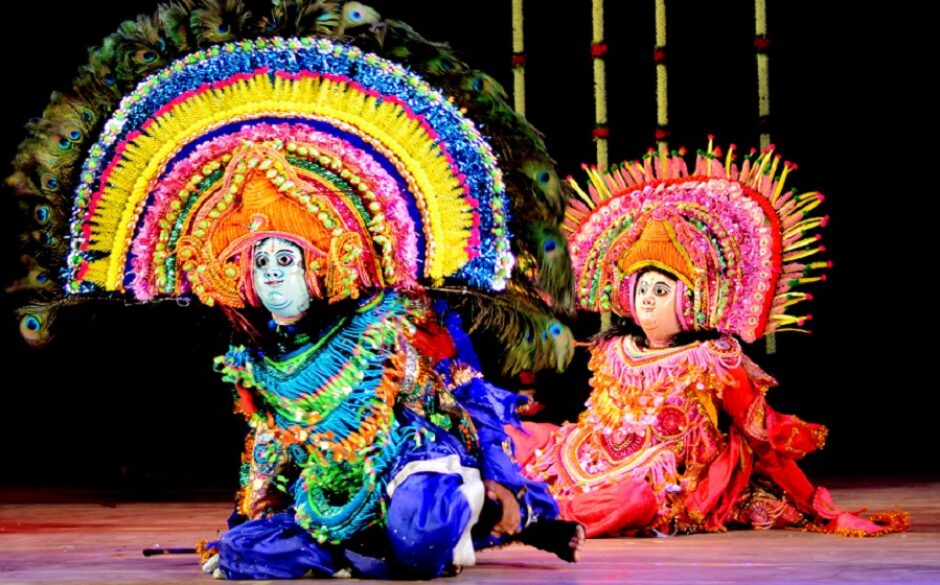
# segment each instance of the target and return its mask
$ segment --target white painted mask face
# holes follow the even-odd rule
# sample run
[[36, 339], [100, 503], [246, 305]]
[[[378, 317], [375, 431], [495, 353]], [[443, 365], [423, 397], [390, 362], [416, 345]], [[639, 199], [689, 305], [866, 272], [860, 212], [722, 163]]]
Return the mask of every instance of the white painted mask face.
[[268, 238], [256, 244], [253, 251], [253, 263], [252, 274], [254, 289], [264, 307], [270, 311], [275, 321], [280, 324], [290, 324], [300, 319], [309, 307], [311, 296], [306, 285], [302, 251], [299, 247], [288, 241], [278, 238]]
[[638, 321], [652, 347], [661, 347], [668, 346], [675, 335], [679, 333], [681, 329], [676, 312], [676, 281], [654, 269], [643, 274], [636, 283], [635, 290], [635, 310]]

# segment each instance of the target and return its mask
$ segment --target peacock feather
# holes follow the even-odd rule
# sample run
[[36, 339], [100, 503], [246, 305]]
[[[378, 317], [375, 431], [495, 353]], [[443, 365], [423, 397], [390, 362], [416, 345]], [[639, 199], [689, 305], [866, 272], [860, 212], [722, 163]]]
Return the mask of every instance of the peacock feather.
[[252, 36], [255, 32], [255, 24], [249, 11], [242, 0], [201, 0], [192, 11], [190, 15], [190, 28], [198, 46], [202, 47], [214, 45]]
[[276, 3], [272, 8], [272, 14], [261, 18], [260, 25], [265, 34], [283, 36], [302, 35], [332, 35], [339, 24], [341, 16], [339, 2], [329, 1], [286, 0]]
[[502, 362], [503, 374], [515, 374], [523, 370], [536, 371], [546, 369], [565, 370], [573, 355], [574, 341], [570, 329], [553, 315], [551, 308], [539, 298], [538, 292], [512, 287], [498, 295], [489, 295], [479, 290], [462, 287], [437, 287], [430, 291], [446, 300], [449, 306], [465, 316], [463, 322], [470, 335], [482, 330], [505, 347]]
[[179, 0], [169, 4], [163, 4], [158, 7], [156, 19], [163, 24], [163, 31], [166, 41], [177, 51], [184, 53], [194, 50], [197, 46], [197, 41], [191, 26], [191, 16], [195, 3], [191, 0]]

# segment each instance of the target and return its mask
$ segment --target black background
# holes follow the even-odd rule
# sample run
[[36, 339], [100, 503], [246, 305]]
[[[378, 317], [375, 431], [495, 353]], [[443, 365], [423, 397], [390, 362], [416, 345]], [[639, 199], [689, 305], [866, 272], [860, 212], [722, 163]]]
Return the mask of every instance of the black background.
[[[823, 236], [834, 266], [828, 282], [814, 290], [812, 335], [780, 335], [777, 355], [764, 355], [759, 344], [748, 352], [782, 382], [769, 399], [779, 409], [830, 426], [828, 447], [805, 462], [813, 475], [925, 475], [938, 473], [936, 450], [937, 275], [936, 96], [937, 60], [927, 16], [909, 1], [864, 6], [860, 3], [769, 0], [771, 136], [781, 155], [801, 166], [789, 183], [802, 190], [819, 189], [827, 195], [824, 211], [833, 217]], [[19, 339], [10, 298], [4, 298], [0, 408], [0, 485], [117, 487], [159, 496], [180, 489], [234, 486], [243, 424], [231, 411], [230, 391], [210, 372], [211, 357], [225, 350], [228, 324], [215, 312], [174, 304], [78, 307], [59, 317], [56, 340], [42, 352], [28, 349]], [[738, 0], [723, 2], [668, 2], [669, 107], [673, 146], [703, 147], [710, 132], [721, 145], [748, 147], [757, 143], [757, 93], [752, 2]], [[152, 9], [152, 3], [135, 0], [121, 3], [53, 2], [23, 4], [3, 22], [2, 159], [11, 159], [27, 118], [40, 114], [52, 89], [66, 87], [89, 47], [114, 30], [121, 20]], [[562, 174], [579, 174], [580, 163], [594, 160], [589, 1], [579, 0], [552, 10], [528, 0], [526, 20], [528, 117], [543, 133]], [[607, 7], [608, 75], [612, 162], [641, 155], [652, 142], [655, 120], [653, 2], [609, 2]], [[489, 72], [511, 89], [510, 0], [462, 2], [372, 2], [385, 16], [404, 20], [431, 40], [448, 41], [469, 64]], [[3, 206], [4, 282], [17, 270], [15, 207]], [[586, 375], [573, 370], [552, 389], [555, 393], [584, 393]]]

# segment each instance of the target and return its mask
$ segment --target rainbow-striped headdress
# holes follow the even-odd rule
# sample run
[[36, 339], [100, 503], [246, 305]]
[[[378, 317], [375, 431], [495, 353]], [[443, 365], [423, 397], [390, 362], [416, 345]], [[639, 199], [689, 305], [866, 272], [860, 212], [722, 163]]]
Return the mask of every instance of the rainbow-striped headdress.
[[570, 353], [555, 312], [571, 309], [572, 274], [561, 224], [567, 195], [539, 133], [508, 104], [504, 90], [491, 77], [459, 60], [447, 45], [428, 41], [402, 22], [382, 19], [374, 10], [356, 1], [294, 0], [249, 8], [244, 2], [188, 1], [160, 5], [154, 13], [125, 22], [94, 49], [68, 91], [54, 93], [41, 118], [31, 121], [7, 182], [27, 216], [22, 259], [28, 273], [8, 287], [21, 297], [20, 329], [27, 341], [37, 345], [49, 340], [52, 317], [61, 306], [84, 300], [186, 298], [237, 308], [254, 299], [245, 274], [251, 244], [276, 235], [303, 248], [308, 284], [314, 295], [333, 301], [356, 296], [367, 290], [425, 288], [465, 315], [469, 329], [488, 328], [513, 349], [507, 352], [510, 369], [564, 366]]
[[626, 162], [603, 173], [589, 168], [588, 194], [575, 185], [583, 201], [572, 201], [566, 222], [576, 278], [576, 296], [580, 307], [592, 311], [613, 311], [629, 317], [636, 273], [646, 267], [665, 269], [681, 279], [686, 292], [678, 307], [681, 322], [689, 329], [718, 331], [737, 335], [749, 342], [775, 331], [799, 328], [808, 317], [786, 314], [791, 305], [812, 297], [793, 289], [798, 285], [825, 278], [810, 273], [829, 266], [827, 262], [805, 262], [806, 258], [824, 250], [817, 235], [807, 233], [826, 223], [827, 218], [809, 215], [823, 199], [822, 194], [784, 192], [784, 180], [793, 167], [769, 150], [744, 160], [740, 167], [733, 162], [733, 146], [722, 164], [719, 153], [710, 147], [698, 156], [691, 174], [680, 154], [650, 154], [641, 162]]
[[[324, 265], [354, 253], [357, 279], [348, 286], [406, 287], [453, 278], [494, 291], [504, 287], [513, 265], [506, 224], [508, 204], [494, 154], [474, 125], [443, 95], [402, 66], [336, 41], [308, 38], [274, 38], [226, 45], [191, 54], [143, 80], [119, 105], [85, 161], [73, 208], [68, 289], [76, 294], [87, 290], [126, 291], [141, 299], [195, 292], [202, 300], [239, 306], [238, 275], [232, 274], [245, 243], [255, 236], [317, 232], [317, 237], [303, 237], [311, 260]], [[260, 184], [268, 186], [263, 205], [253, 196]]]

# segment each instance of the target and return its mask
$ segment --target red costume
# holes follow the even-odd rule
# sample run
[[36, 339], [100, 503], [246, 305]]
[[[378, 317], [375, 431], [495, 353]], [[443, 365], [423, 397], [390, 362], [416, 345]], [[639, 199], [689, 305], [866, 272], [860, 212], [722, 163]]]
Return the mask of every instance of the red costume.
[[[776, 177], [779, 159], [768, 152], [738, 168], [729, 159], [722, 165], [709, 148], [690, 175], [679, 155], [647, 158], [644, 165], [629, 162], [603, 175], [592, 172], [590, 191], [568, 210], [568, 227], [580, 307], [590, 310], [612, 311], [641, 325], [645, 336], [611, 335], [593, 345], [590, 364], [592, 393], [578, 422], [561, 426], [527, 423], [526, 434], [515, 430], [516, 456], [530, 477], [548, 482], [564, 517], [584, 523], [590, 536], [648, 531], [665, 534], [723, 530], [734, 525], [758, 528], [796, 526], [851, 535], [875, 535], [906, 529], [909, 521], [906, 513], [879, 514], [868, 521], [835, 507], [827, 491], [811, 484], [796, 462], [824, 444], [828, 429], [772, 410], [764, 396], [776, 382], [743, 353], [735, 335], [751, 342], [765, 334], [801, 325], [805, 318], [785, 314], [791, 305], [810, 297], [792, 288], [820, 278], [808, 276], [811, 270], [827, 267], [825, 262], [803, 263], [818, 238], [805, 234], [825, 221], [807, 214], [823, 199], [816, 193], [783, 193], [783, 180], [789, 165]], [[681, 331], [701, 340], [676, 341]]]
[[776, 382], [741, 352], [738, 342], [729, 337], [665, 349], [642, 349], [631, 336], [607, 339], [593, 347], [591, 364], [593, 392], [578, 422], [560, 427], [549, 424], [525, 423], [529, 435], [514, 431], [518, 459], [529, 476], [548, 482], [564, 517], [584, 523], [590, 536], [649, 529], [665, 534], [725, 530], [730, 524], [762, 528], [798, 526], [852, 535], [874, 535], [898, 530], [907, 521], [903, 514], [878, 515], [870, 522], [835, 508], [826, 489], [813, 486], [796, 464], [799, 459], [824, 445], [827, 428], [774, 411], [765, 401], [765, 393]]

